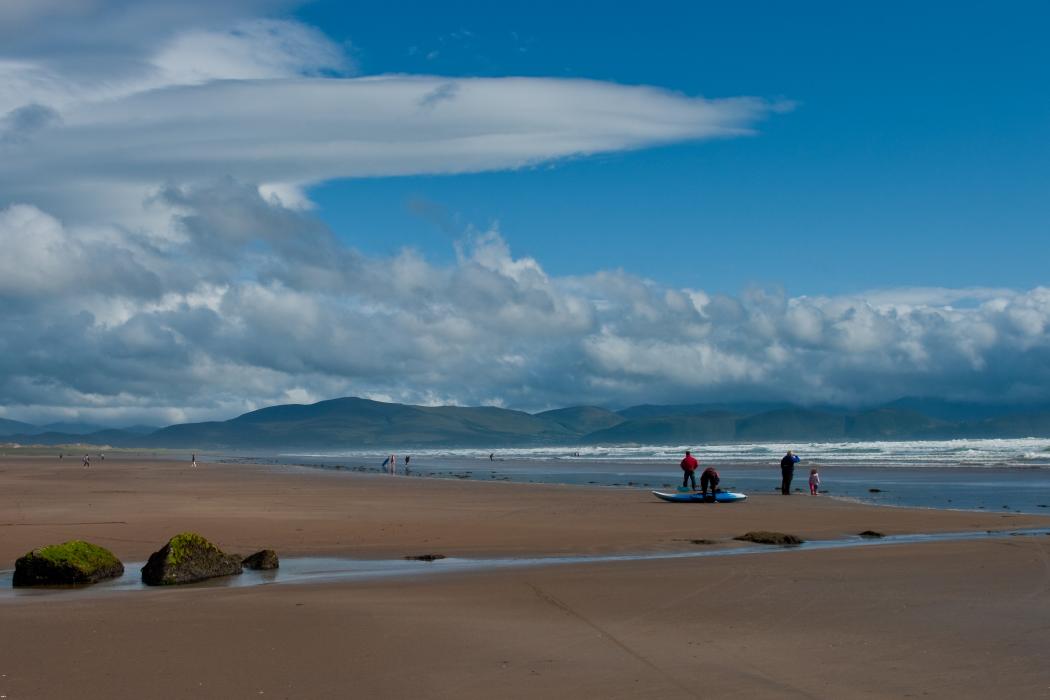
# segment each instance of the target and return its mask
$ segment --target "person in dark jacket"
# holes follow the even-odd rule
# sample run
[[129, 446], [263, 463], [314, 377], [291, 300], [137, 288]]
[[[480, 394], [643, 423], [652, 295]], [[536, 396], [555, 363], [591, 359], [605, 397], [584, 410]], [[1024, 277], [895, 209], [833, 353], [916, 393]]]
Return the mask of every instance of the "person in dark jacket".
[[681, 462], [680, 466], [684, 473], [682, 487], [685, 488], [690, 481], [694, 492], [697, 487], [695, 475], [695, 471], [698, 467], [698, 462], [691, 454], [691, 452], [687, 450], [684, 457]]
[[795, 464], [801, 461], [799, 457], [789, 450], [783, 458], [780, 463], [782, 474], [782, 480], [781, 491], [783, 495], [789, 495], [791, 483], [793, 478], [794, 468]]
[[712, 467], [707, 467], [702, 473], [700, 477], [700, 489], [703, 496], [707, 499], [707, 493], [709, 486], [711, 494], [710, 498], [712, 501], [715, 497], [717, 487], [720, 482], [720, 478], [718, 472]]

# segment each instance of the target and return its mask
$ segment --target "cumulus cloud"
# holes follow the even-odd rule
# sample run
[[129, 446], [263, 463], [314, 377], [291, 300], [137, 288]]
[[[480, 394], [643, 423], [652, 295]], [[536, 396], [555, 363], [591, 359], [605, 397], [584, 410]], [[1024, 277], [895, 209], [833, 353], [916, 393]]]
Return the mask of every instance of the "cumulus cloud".
[[68, 405], [99, 420], [144, 416], [160, 422], [221, 417], [291, 397], [380, 396], [402, 401], [471, 403], [502, 401], [507, 405], [535, 409], [583, 402], [616, 405], [645, 401], [723, 400], [744, 397], [867, 403], [925, 391], [963, 398], [1045, 399], [1050, 380], [1050, 291], [929, 290], [893, 303], [891, 291], [845, 297], [787, 297], [775, 291], [757, 290], [735, 297], [665, 287], [622, 271], [564, 278], [550, 276], [536, 259], [515, 256], [497, 230], [466, 232], [454, 263], [438, 266], [410, 249], [389, 258], [365, 256], [348, 248], [309, 213], [290, 211], [262, 197], [256, 188], [224, 179], [206, 187], [176, 189], [162, 195], [181, 211], [175, 226], [183, 235], [156, 246], [123, 229], [83, 230], [26, 204], [0, 211], [0, 247], [17, 252], [0, 265], [0, 400], [9, 416], [58, 415]]

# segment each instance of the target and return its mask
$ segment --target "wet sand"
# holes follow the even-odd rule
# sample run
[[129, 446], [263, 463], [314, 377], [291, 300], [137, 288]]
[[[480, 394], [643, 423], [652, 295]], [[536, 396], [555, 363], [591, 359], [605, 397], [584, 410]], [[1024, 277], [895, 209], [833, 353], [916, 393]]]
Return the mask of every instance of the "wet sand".
[[[18, 598], [0, 603], [0, 694], [10, 698], [94, 697], [1044, 697], [1050, 694], [1050, 536], [781, 554], [547, 567], [325, 585], [257, 586], [249, 589], [191, 587], [62, 599]], [[754, 528], [789, 532], [809, 539], [835, 538], [869, 529], [892, 534], [1050, 526], [1050, 518], [1016, 515], [880, 508], [808, 496], [762, 496], [734, 506], [666, 504], [639, 490], [405, 479], [286, 467], [205, 465], [195, 470], [180, 461], [145, 461], [127, 454], [81, 469], [78, 460], [0, 457], [0, 569], [35, 546], [81, 537], [111, 548], [124, 561], [141, 560], [179, 530], [197, 530], [227, 550], [245, 552], [271, 546], [283, 555], [400, 556], [433, 552], [462, 557], [695, 550], [698, 546], [734, 546], [723, 541]], [[718, 539], [720, 545], [692, 545], [691, 539]]]

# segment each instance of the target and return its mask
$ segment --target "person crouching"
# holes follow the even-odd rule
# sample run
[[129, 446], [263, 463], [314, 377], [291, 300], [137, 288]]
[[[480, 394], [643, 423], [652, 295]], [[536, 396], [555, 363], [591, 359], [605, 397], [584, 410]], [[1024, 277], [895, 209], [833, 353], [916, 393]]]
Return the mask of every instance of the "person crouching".
[[700, 491], [706, 500], [709, 487], [710, 489], [710, 499], [715, 500], [717, 486], [720, 482], [720, 478], [718, 472], [712, 467], [707, 467], [702, 473], [700, 479]]

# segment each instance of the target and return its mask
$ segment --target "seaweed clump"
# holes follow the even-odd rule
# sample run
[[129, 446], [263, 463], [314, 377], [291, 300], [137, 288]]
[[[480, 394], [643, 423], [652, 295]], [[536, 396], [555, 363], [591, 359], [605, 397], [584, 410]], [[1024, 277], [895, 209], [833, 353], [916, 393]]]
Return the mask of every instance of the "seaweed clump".
[[770, 531], [750, 531], [742, 535], [734, 538], [735, 540], [752, 542], [760, 544], [779, 545], [799, 545], [806, 541], [795, 535]]

